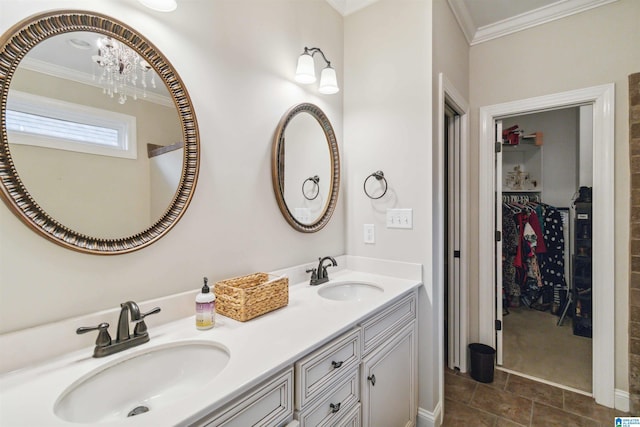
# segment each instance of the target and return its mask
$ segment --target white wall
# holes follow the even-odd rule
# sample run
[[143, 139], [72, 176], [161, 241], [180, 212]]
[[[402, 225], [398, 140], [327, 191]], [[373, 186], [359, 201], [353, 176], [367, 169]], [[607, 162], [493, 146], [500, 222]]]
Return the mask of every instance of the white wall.
[[[438, 400], [436, 374], [434, 363], [437, 348], [434, 344], [433, 304], [435, 303], [431, 280], [432, 189], [431, 184], [432, 146], [431, 64], [432, 50], [431, 40], [432, 4], [426, 0], [382, 0], [345, 18], [345, 82], [344, 86], [345, 118], [345, 146], [348, 220], [346, 237], [348, 253], [355, 255], [422, 263], [426, 287], [420, 298], [419, 407], [431, 411]], [[388, 182], [388, 193], [380, 200], [371, 200], [364, 194], [363, 183], [366, 177], [377, 170], [382, 170]], [[413, 230], [385, 228], [386, 208], [413, 208]], [[363, 224], [375, 224], [375, 244], [363, 244]]]
[[[615, 361], [616, 371], [615, 388], [628, 391], [628, 332], [629, 234], [629, 182], [630, 178], [628, 140], [628, 75], [640, 69], [638, 18], [640, 14], [640, 2], [633, 0], [622, 0], [582, 13], [471, 47], [471, 71], [470, 88], [472, 113], [470, 127], [478, 130], [478, 107], [615, 82], [615, 219], [615, 321]], [[477, 236], [479, 227], [492, 226], [477, 223], [478, 207], [477, 192], [472, 191], [469, 210], [470, 236]], [[473, 303], [470, 307], [470, 330], [472, 339], [478, 337], [478, 305]], [[478, 133], [472, 132], [470, 159], [478, 159]], [[470, 166], [470, 184], [477, 189], [478, 162], [473, 162]], [[470, 302], [477, 301], [477, 287], [473, 287], [470, 294]], [[471, 266], [470, 277], [478, 272], [476, 260]], [[471, 249], [477, 251], [477, 241]], [[507, 59], [509, 66], [504, 66]]]
[[[199, 179], [191, 205], [181, 220], [167, 235], [151, 246], [130, 254], [115, 256], [86, 255], [65, 249], [47, 241], [29, 229], [4, 206], [0, 206], [0, 332], [12, 331], [47, 322], [114, 307], [126, 300], [145, 300], [200, 287], [203, 275], [212, 281], [258, 271], [267, 271], [311, 261], [319, 256], [344, 254], [345, 203], [342, 194], [331, 222], [319, 233], [305, 234], [293, 230], [281, 215], [272, 191], [270, 156], [273, 135], [280, 118], [289, 107], [300, 102], [312, 102], [322, 108], [334, 126], [338, 141], [342, 145], [342, 99], [340, 94], [331, 96], [319, 95], [315, 87], [301, 87], [293, 81], [297, 57], [305, 46], [319, 46], [328, 55], [341, 80], [343, 49], [343, 18], [323, 0], [183, 0], [175, 12], [167, 14], [152, 12], [136, 2], [127, 0], [29, 0], [1, 0], [0, 34], [25, 17], [50, 9], [90, 9], [126, 22], [158, 47], [177, 70], [188, 91], [196, 112], [200, 134], [201, 161]], [[69, 339], [75, 339], [75, 332], [69, 330]]]
[[542, 180], [542, 201], [555, 207], [569, 207], [571, 201], [574, 194], [578, 189], [577, 177], [579, 161], [578, 150], [579, 128], [579, 107], [563, 109], [506, 118], [503, 121], [503, 129], [508, 128], [516, 124], [523, 130], [526, 135], [538, 132], [543, 132], [542, 163], [541, 176], [531, 176]]
[[579, 186], [593, 187], [593, 106], [588, 105], [579, 107], [579, 158], [578, 185]]
[[162, 216], [175, 196], [180, 180], [184, 155], [184, 148], [180, 148], [149, 158], [150, 188], [150, 217], [149, 219], [152, 223]]

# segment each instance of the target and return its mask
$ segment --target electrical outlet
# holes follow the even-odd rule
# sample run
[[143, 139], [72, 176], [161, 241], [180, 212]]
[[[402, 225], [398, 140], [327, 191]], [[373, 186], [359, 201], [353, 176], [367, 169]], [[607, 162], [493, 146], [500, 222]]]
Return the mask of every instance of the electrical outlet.
[[394, 228], [411, 229], [413, 228], [412, 219], [412, 209], [387, 209], [386, 224], [387, 228]]
[[374, 244], [375, 242], [375, 228], [374, 224], [364, 224], [364, 243], [370, 244]]

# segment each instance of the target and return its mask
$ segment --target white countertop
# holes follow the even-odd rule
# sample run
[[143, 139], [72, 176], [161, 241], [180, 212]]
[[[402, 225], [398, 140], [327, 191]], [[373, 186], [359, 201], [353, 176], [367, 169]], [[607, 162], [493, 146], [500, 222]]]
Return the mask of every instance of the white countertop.
[[302, 356], [344, 332], [372, 313], [388, 303], [399, 298], [420, 285], [420, 280], [394, 277], [345, 269], [330, 273], [330, 283], [348, 281], [369, 282], [380, 286], [385, 290], [362, 301], [334, 301], [320, 297], [317, 293], [323, 285], [312, 287], [307, 282], [290, 284], [288, 306], [243, 323], [218, 315], [214, 329], [203, 331], [196, 330], [194, 316], [187, 317], [159, 326], [149, 327], [150, 342], [105, 358], [92, 358], [93, 347], [72, 352], [45, 363], [6, 374], [0, 377], [0, 426], [78, 426], [55, 416], [53, 409], [55, 402], [71, 384], [117, 359], [148, 351], [154, 347], [184, 341], [210, 341], [219, 343], [229, 351], [230, 359], [225, 368], [203, 388], [188, 393], [182, 398], [161, 408], [156, 408], [142, 415], [104, 424], [109, 426], [160, 425], [186, 425], [199, 419], [274, 374], [291, 365]]

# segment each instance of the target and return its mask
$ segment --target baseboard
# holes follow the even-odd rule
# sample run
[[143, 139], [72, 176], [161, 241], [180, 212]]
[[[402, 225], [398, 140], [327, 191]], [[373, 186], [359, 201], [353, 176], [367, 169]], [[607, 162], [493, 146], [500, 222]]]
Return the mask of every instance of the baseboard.
[[629, 412], [630, 408], [630, 394], [624, 390], [615, 389], [615, 409], [625, 412]]
[[422, 408], [418, 408], [417, 421], [417, 427], [440, 427], [442, 423], [441, 410], [441, 406], [440, 402], [439, 402], [433, 412], [428, 411]]

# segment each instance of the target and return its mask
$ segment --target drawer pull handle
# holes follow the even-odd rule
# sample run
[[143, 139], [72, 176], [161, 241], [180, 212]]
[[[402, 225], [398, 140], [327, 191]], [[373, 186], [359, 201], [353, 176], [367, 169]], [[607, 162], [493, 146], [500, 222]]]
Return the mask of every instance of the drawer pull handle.
[[330, 404], [331, 412], [334, 413], [335, 413], [339, 411], [340, 409], [341, 403], [334, 404], [332, 403]]
[[375, 375], [372, 375], [366, 378], [371, 382], [372, 386], [375, 386], [376, 382], [376, 378]]
[[338, 362], [334, 361], [331, 362], [333, 368], [335, 369], [339, 368], [343, 365], [343, 361]]

